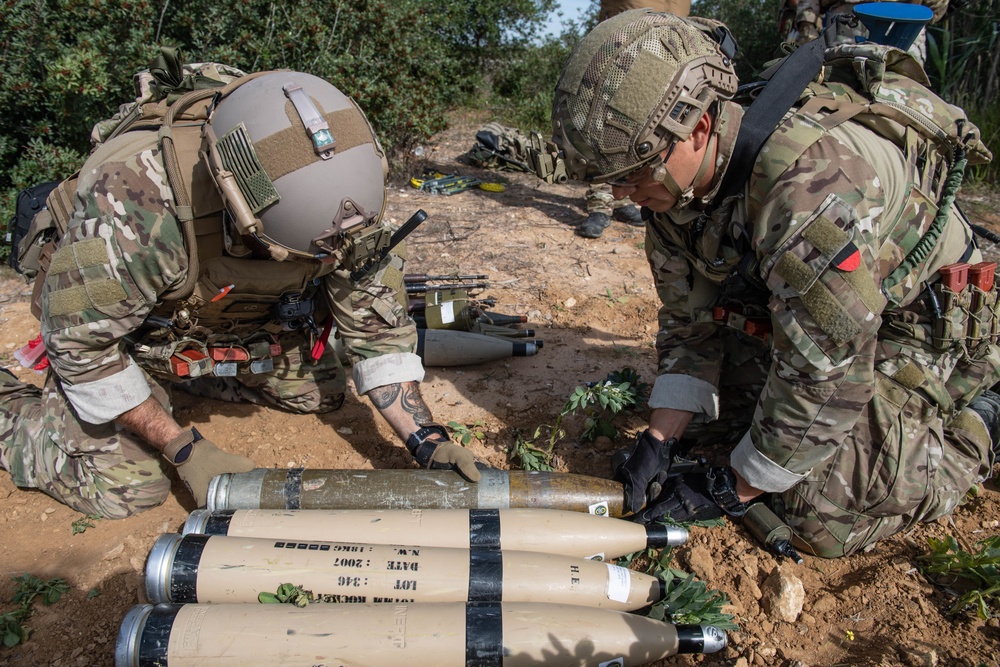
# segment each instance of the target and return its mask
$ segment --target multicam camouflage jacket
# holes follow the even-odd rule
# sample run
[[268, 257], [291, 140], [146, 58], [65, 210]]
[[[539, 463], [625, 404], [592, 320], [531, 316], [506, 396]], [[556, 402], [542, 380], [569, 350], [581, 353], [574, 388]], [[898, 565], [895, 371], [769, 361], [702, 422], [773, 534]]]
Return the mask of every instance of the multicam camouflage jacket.
[[[350, 271], [336, 263], [319, 264], [219, 257], [217, 261], [202, 261], [201, 279], [191, 299], [203, 298], [179, 304], [165, 303], [161, 296], [184, 281], [190, 264], [154, 131], [132, 131], [101, 146], [81, 170], [70, 225], [52, 257], [42, 293], [42, 333], [51, 364], [73, 406], [85, 421], [101, 424], [138, 405], [150, 395], [135, 349], [152, 327], [148, 317], [157, 312], [165, 318], [185, 310], [192, 320], [187, 334], [204, 341], [222, 333], [226, 340], [244, 340], [257, 330], [265, 334], [280, 334], [282, 325], [245, 309], [261, 300], [255, 290], [263, 283], [273, 290], [314, 288], [318, 303], [315, 313], [320, 328], [330, 313], [353, 367], [358, 392], [388, 383], [422, 379], [423, 368], [415, 354], [416, 330], [400, 298], [403, 266], [401, 256], [391, 255], [377, 270], [357, 284], [350, 279]], [[225, 286], [225, 298], [215, 302], [205, 293], [205, 284]], [[224, 314], [227, 307], [256, 316], [245, 319]], [[197, 305], [206, 306], [203, 318], [198, 319]]]
[[[824, 128], [825, 111], [811, 106], [789, 113], [765, 144], [743, 194], [726, 200], [709, 218], [691, 208], [656, 214], [647, 227], [646, 251], [661, 302], [657, 341], [660, 373], [649, 401], [650, 407], [689, 410], [705, 422], [718, 418], [720, 380], [726, 368], [756, 356], [768, 359], [770, 369], [750, 428], [732, 455], [731, 463], [753, 486], [772, 493], [789, 489], [834, 452], [856, 425], [874, 391], [877, 375], [921, 394], [946, 419], [998, 379], [1000, 356], [995, 337], [969, 331], [968, 292], [954, 296], [940, 283], [939, 269], [960, 261], [972, 264], [982, 261], [968, 225], [953, 206], [933, 252], [887, 295], [882, 285], [933, 219], [942, 175], [924, 173], [891, 142], [856, 121]], [[725, 171], [743, 109], [729, 101], [719, 115], [720, 173]], [[982, 320], [996, 322], [995, 289], [991, 309]]]

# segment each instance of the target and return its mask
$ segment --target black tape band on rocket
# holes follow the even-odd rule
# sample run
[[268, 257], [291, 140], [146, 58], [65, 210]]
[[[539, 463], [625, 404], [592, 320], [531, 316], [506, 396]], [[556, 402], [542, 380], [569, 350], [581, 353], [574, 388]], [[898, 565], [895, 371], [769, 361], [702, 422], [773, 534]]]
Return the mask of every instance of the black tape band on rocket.
[[501, 549], [500, 517], [498, 509], [472, 509], [469, 513], [469, 531], [470, 549]]
[[176, 551], [170, 571], [169, 600], [174, 603], [197, 603], [197, 578], [200, 561], [206, 544], [211, 535], [188, 534], [182, 538]]
[[204, 534], [211, 535], [227, 535], [235, 510], [216, 510], [210, 514], [205, 524]]
[[304, 468], [293, 468], [288, 471], [284, 488], [284, 492], [286, 509], [301, 509], [301, 498], [302, 476]]
[[502, 667], [503, 661], [503, 632], [501, 607], [499, 603], [468, 603], [466, 614], [466, 667]]
[[470, 549], [470, 563], [468, 601], [473, 602], [502, 602], [503, 577], [502, 554], [499, 550]]
[[168, 664], [168, 657], [167, 653], [172, 625], [181, 605], [160, 604], [155, 606], [150, 612], [143, 625], [138, 644], [136, 667], [155, 667]]
[[703, 629], [698, 625], [676, 625], [675, 628], [677, 632], [678, 642], [678, 654], [701, 653], [705, 653], [705, 637]]

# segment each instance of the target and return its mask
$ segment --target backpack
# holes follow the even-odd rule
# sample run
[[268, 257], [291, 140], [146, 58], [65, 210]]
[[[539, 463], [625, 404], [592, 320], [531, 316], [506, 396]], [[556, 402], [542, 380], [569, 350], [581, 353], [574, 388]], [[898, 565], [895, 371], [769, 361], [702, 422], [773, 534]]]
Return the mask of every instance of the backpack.
[[[857, 122], [897, 145], [920, 176], [916, 187], [934, 215], [932, 220], [897, 240], [907, 256], [882, 282], [880, 289], [889, 302], [898, 306], [923, 270], [933, 248], [957, 233], [947, 225], [954, 200], [968, 164], [985, 164], [993, 157], [981, 140], [980, 133], [961, 108], [951, 105], [932, 92], [925, 72], [909, 54], [893, 47], [867, 42], [825, 47], [823, 35], [770, 67], [764, 74], [766, 82], [745, 87], [754, 96], [745, 113], [731, 163], [710, 208], [718, 207], [723, 200], [741, 191], [749, 180], [751, 209], [758, 207], [771, 184], [814, 142], [826, 132], [847, 121]], [[796, 126], [799, 155], [788, 153], [757, 161], [758, 152], [791, 108], [814, 120]]]
[[[177, 174], [190, 182], [196, 178], [210, 178], [206, 169], [199, 168], [201, 140], [200, 123], [205, 117], [213, 96], [211, 91], [229, 92], [233, 84], [254, 77], [229, 66], [217, 63], [182, 64], [176, 49], [161, 46], [161, 52], [146, 69], [135, 74], [136, 100], [120, 106], [115, 115], [96, 124], [91, 133], [92, 155], [108, 141], [132, 130], [155, 130], [166, 124], [171, 129], [160, 143], [169, 175]], [[73, 200], [79, 176], [79, 172], [60, 182], [34, 186], [25, 192], [51, 185], [45, 205], [22, 223], [20, 216], [22, 198], [19, 194], [17, 220], [8, 228], [13, 246], [10, 261], [28, 282], [34, 282], [31, 312], [40, 319], [41, 312], [41, 293], [51, 256], [69, 224], [74, 208]], [[221, 214], [222, 202], [217, 196], [208, 201], [189, 202], [187, 186], [172, 184], [178, 209], [192, 216]], [[192, 226], [192, 220], [187, 220], [185, 243], [193, 267], [197, 267], [198, 240]], [[190, 293], [197, 275], [196, 269], [189, 280], [166, 296], [180, 298]], [[221, 239], [209, 239], [209, 246], [221, 246]]]
[[477, 131], [475, 136], [476, 142], [470, 150], [467, 155], [473, 165], [481, 168], [513, 171], [530, 172], [534, 171], [529, 164], [528, 152], [530, 144], [529, 138], [517, 129], [504, 126], [497, 123], [490, 123]]
[[37, 260], [30, 258], [23, 258], [22, 253], [32, 247], [29, 243], [23, 252], [21, 248], [22, 240], [29, 234], [29, 230], [36, 216], [47, 210], [46, 200], [52, 190], [58, 185], [60, 181], [50, 181], [34, 185], [19, 192], [16, 199], [15, 212], [8, 223], [6, 240], [11, 249], [8, 259], [8, 266], [21, 274], [26, 274], [25, 264], [30, 274], [25, 276], [29, 281], [36, 275]]

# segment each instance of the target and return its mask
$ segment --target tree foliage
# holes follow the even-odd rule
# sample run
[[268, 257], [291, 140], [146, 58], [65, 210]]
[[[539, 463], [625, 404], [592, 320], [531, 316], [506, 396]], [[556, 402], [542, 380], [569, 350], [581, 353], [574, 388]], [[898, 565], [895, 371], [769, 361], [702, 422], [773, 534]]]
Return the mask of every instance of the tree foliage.
[[354, 98], [368, 114], [385, 146], [401, 150], [444, 128], [445, 112], [477, 88], [484, 61], [521, 48], [535, 37], [555, 0], [328, 0], [319, 2], [247, 0], [229, 3], [201, 0], [7, 0], [0, 2], [0, 136], [0, 187], [5, 199], [4, 219], [9, 216], [11, 193], [36, 181], [69, 175], [87, 153], [92, 124], [113, 114], [119, 105], [134, 98], [132, 75], [147, 66], [161, 44], [177, 47], [188, 62], [220, 61], [247, 71], [284, 68], [306, 71], [325, 78]]

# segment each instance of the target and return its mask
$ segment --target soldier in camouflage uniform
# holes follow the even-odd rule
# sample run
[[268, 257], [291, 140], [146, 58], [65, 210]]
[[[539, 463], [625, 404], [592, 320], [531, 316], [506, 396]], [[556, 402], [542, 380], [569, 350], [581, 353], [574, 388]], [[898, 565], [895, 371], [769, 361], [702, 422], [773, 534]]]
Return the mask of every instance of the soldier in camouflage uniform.
[[[816, 38], [822, 29], [839, 14], [852, 14], [854, 5], [861, 4], [862, 0], [798, 0], [795, 10], [794, 25], [795, 30], [794, 41], [801, 44]], [[857, 22], [853, 26], [846, 23], [839, 23], [836, 35], [830, 44], [847, 43], [855, 43], [857, 38], [866, 38], [869, 34], [861, 23]], [[926, 32], [922, 30], [909, 49], [909, 53], [923, 66], [926, 58]], [[915, 4], [921, 4], [933, 10], [933, 22], [937, 22], [944, 16], [948, 6], [948, 0], [927, 0]], [[893, 2], [900, 0], [879, 0]]]
[[[126, 517], [163, 503], [171, 485], [165, 469], [174, 468], [199, 505], [205, 504], [209, 481], [217, 474], [252, 470], [252, 460], [222, 451], [192, 427], [183, 427], [171, 416], [170, 391], [174, 385], [198, 395], [275, 407], [299, 413], [326, 413], [341, 407], [347, 384], [341, 360], [323, 334], [334, 326], [350, 362], [357, 392], [367, 395], [423, 466], [455, 468], [475, 482], [480, 475], [468, 450], [451, 443], [444, 428], [434, 424], [417, 387], [423, 376], [414, 322], [407, 316], [403, 287], [404, 245], [382, 256], [364, 252], [364, 239], [387, 239], [392, 231], [382, 220], [386, 160], [366, 118], [350, 99], [324, 80], [298, 72], [266, 73], [238, 86], [211, 112], [210, 168], [196, 158], [191, 180], [180, 185], [171, 177], [157, 131], [131, 130], [98, 147], [81, 170], [69, 226], [52, 256], [42, 291], [41, 335], [52, 367], [41, 390], [0, 372], [0, 463], [18, 486], [39, 489], [79, 511], [111, 518]], [[196, 253], [180, 213], [218, 210], [215, 218], [198, 219]], [[249, 164], [250, 186], [215, 187]], [[249, 215], [250, 200], [264, 193], [272, 198]], [[225, 157], [230, 150], [242, 151], [243, 166]], [[180, 204], [179, 186], [189, 195], [189, 205]], [[191, 280], [188, 296], [178, 289]]]
[[[613, 467], [638, 522], [669, 516], [679, 521], [741, 515], [754, 498], [766, 500], [793, 529], [797, 547], [824, 558], [851, 554], [886, 536], [952, 512], [970, 488], [988, 476], [996, 451], [1000, 397], [987, 389], [1000, 380], [996, 289], [962, 289], [950, 281], [959, 261], [986, 269], [965, 218], [942, 194], [947, 167], [925, 150], [908, 153], [849, 114], [830, 112], [845, 86], [812, 84], [813, 101], [792, 108], [766, 140], [748, 180], [716, 202], [745, 112], [733, 99], [737, 86], [727, 29], [717, 22], [634, 10], [600, 24], [577, 46], [558, 81], [553, 108], [554, 139], [572, 179], [610, 183], [616, 197], [630, 196], [648, 215], [645, 248], [661, 303], [656, 343], [660, 371], [650, 396], [651, 419], [631, 450], [616, 456]], [[729, 465], [668, 475], [682, 437], [727, 447]], [[920, 99], [960, 128], [970, 163], [991, 157], [962, 113], [914, 82]], [[901, 266], [935, 219], [943, 223], [940, 233], [916, 266]], [[968, 295], [983, 306], [973, 318], [966, 309]], [[879, 46], [902, 64], [908, 59], [901, 51]], [[879, 117], [875, 129], [893, 124]], [[649, 82], [669, 82], [665, 90]]]
[[[586, 238], [598, 238], [610, 224], [612, 218], [634, 226], [640, 226], [644, 224], [638, 209], [628, 198], [616, 200], [609, 185], [593, 183], [589, 186], [585, 195], [585, 203], [588, 216], [576, 229], [577, 234]], [[690, 0], [601, 0], [598, 18], [598, 22], [603, 21], [625, 11], [646, 8], [658, 12], [665, 12], [681, 16], [688, 16], [690, 12]]]

